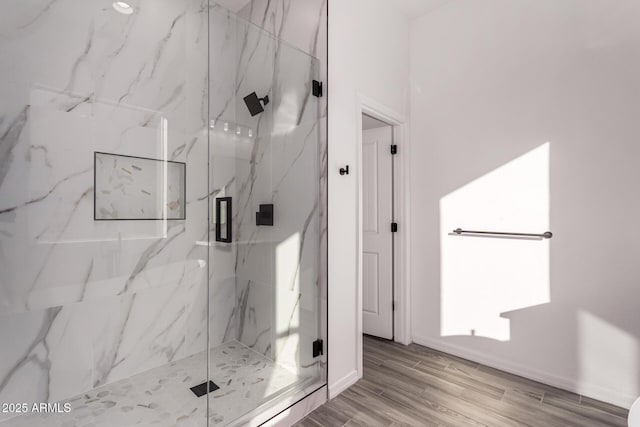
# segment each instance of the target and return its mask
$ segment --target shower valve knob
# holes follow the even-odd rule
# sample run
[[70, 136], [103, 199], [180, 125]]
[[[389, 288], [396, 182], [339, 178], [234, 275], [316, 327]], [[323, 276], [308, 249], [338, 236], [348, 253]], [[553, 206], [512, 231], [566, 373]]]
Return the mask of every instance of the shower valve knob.
[[349, 175], [349, 165], [347, 165], [343, 168], [339, 168], [341, 169], [339, 171], [340, 175]]

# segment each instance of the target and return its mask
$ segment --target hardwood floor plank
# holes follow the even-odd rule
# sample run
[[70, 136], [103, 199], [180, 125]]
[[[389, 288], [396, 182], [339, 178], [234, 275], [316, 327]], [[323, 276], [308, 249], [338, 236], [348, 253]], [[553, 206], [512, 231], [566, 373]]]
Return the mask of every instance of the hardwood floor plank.
[[410, 367], [420, 362], [420, 357], [413, 353], [402, 349], [398, 349], [390, 347], [384, 347], [385, 343], [374, 340], [374, 342], [363, 346], [363, 354], [367, 353], [371, 356], [383, 361], [392, 361]]
[[317, 415], [310, 414], [310, 415], [303, 420], [296, 424], [300, 427], [320, 427], [324, 426], [320, 422], [316, 420]]
[[445, 369], [438, 370], [431, 367], [419, 364], [412, 368], [426, 375], [432, 376], [456, 385], [464, 389], [471, 389], [497, 399], [501, 399], [504, 394], [505, 389], [493, 385], [488, 382], [472, 376], [465, 375], [461, 375], [460, 372]]
[[428, 386], [421, 379], [413, 377], [411, 371], [403, 371], [403, 369], [411, 369], [390, 361], [386, 361], [383, 365], [372, 371], [367, 371], [367, 379], [374, 383], [379, 387], [383, 389], [389, 386], [395, 386], [399, 388], [419, 395]]
[[305, 418], [305, 420], [309, 418], [320, 425], [328, 427], [336, 427], [345, 425], [349, 421], [350, 417], [337, 408], [338, 406], [336, 401], [339, 397], [331, 401], [332, 405], [324, 405], [317, 409], [311, 414]]
[[581, 396], [567, 391], [522, 377], [505, 372], [497, 369], [482, 365], [481, 364], [473, 374], [478, 376], [497, 385], [501, 385], [507, 388], [513, 388], [525, 390], [535, 393], [549, 393], [563, 395], [568, 399], [579, 402]]
[[403, 425], [415, 425], [436, 426], [440, 424], [451, 425], [451, 422], [464, 418], [446, 408], [442, 407], [434, 408], [424, 404], [419, 395], [402, 390], [392, 386], [380, 395], [379, 399], [382, 405], [384, 405], [394, 421]]
[[585, 397], [460, 358], [413, 344], [405, 346], [392, 342], [364, 336], [364, 377], [336, 398], [317, 409], [296, 425], [302, 427], [332, 426], [365, 427], [391, 427], [410, 426], [443, 427], [480, 426], [497, 427], [625, 427], [628, 414], [626, 409]]
[[[443, 367], [445, 367], [453, 361], [458, 359], [449, 357], [445, 354], [431, 349], [413, 344], [409, 345], [405, 345], [386, 340], [371, 337], [367, 337], [363, 344], [365, 348], [371, 348], [384, 353], [393, 357], [401, 356], [407, 359], [417, 361], [422, 361], [428, 364], [434, 364]], [[459, 359], [461, 362], [465, 359]]]
[[545, 393], [542, 403], [543, 407], [546, 405], [561, 409], [576, 416], [580, 416], [595, 421], [594, 426], [613, 426], [626, 427], [627, 425], [626, 419], [623, 419], [618, 416], [612, 414], [592, 407], [584, 406], [579, 403], [567, 399], [563, 396], [552, 395]]
[[553, 408], [546, 408], [542, 406], [538, 397], [523, 393], [516, 392], [512, 390], [508, 390], [502, 400], [498, 401], [491, 399], [486, 399], [486, 397], [471, 390], [467, 390], [460, 396], [461, 400], [473, 402], [484, 407], [485, 409], [499, 414], [520, 424], [535, 427], [583, 427], [591, 425], [592, 421], [583, 419], [582, 417], [571, 417], [566, 414], [559, 413]]
[[627, 410], [608, 403], [599, 401], [585, 396], [582, 396], [580, 404], [587, 407], [601, 410], [625, 419], [626, 420], [628, 416], [628, 412]]
[[455, 425], [484, 426], [487, 425], [459, 411], [454, 410], [450, 407], [452, 402], [455, 401], [455, 397], [449, 396], [451, 400], [447, 401], [446, 393], [438, 393], [440, 398], [434, 399], [430, 399], [426, 398], [422, 395], [415, 395], [394, 389], [389, 389], [382, 394], [390, 399], [416, 418], [426, 417], [445, 425]]
[[363, 362], [367, 363], [367, 362], [377, 366], [381, 365], [384, 361], [385, 360], [378, 357], [377, 357], [371, 352], [367, 352], [365, 351], [363, 355]]
[[359, 382], [352, 387], [361, 387], [370, 392], [377, 395], [382, 394], [382, 393], [386, 387], [383, 387], [370, 380], [369, 378], [362, 378]]

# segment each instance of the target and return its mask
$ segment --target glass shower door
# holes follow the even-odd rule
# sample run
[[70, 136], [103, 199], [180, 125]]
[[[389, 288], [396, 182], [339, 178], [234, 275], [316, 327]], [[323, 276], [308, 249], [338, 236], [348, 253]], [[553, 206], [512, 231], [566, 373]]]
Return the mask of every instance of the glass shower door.
[[301, 393], [323, 380], [322, 355], [314, 355], [314, 342], [320, 338], [320, 292], [319, 269], [320, 231], [319, 198], [319, 101], [312, 93], [312, 82], [319, 79], [319, 67], [316, 59], [276, 39], [264, 31], [216, 5], [212, 5], [210, 12], [210, 178], [211, 210], [210, 233], [210, 268], [209, 378], [219, 388], [209, 394], [209, 425], [235, 425], [288, 397]]
[[0, 426], [105, 426], [206, 424], [206, 397], [198, 398], [189, 389], [207, 378], [207, 281], [208, 141], [207, 93], [208, 15], [200, 0], [132, 0], [123, 6], [110, 1], [64, 0], [5, 0], [0, 20], [0, 218], [0, 402], [14, 405], [0, 412]]

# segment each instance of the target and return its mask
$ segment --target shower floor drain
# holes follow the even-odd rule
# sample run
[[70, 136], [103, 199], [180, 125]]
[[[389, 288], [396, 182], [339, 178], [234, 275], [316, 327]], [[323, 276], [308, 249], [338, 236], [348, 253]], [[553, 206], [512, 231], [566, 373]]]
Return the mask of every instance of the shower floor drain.
[[206, 394], [207, 394], [207, 383], [208, 385], [208, 391], [211, 392], [215, 391], [219, 389], [219, 386], [218, 386], [210, 380], [210, 381], [195, 386], [190, 388], [190, 389], [197, 397], [201, 397]]

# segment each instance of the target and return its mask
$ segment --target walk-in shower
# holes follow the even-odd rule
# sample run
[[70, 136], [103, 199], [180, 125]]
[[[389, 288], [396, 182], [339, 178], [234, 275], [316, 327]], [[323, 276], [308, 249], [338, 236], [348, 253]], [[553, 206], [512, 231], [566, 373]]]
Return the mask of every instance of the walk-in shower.
[[321, 80], [319, 60], [246, 20], [259, 6], [256, 0], [234, 13], [206, 0], [138, 0], [120, 4], [98, 0], [8, 0], [0, 20], [0, 294], [0, 426], [241, 425], [259, 414], [274, 411], [324, 385], [326, 368], [322, 351], [322, 221], [325, 204], [320, 199], [323, 152], [321, 102], [313, 82]]

